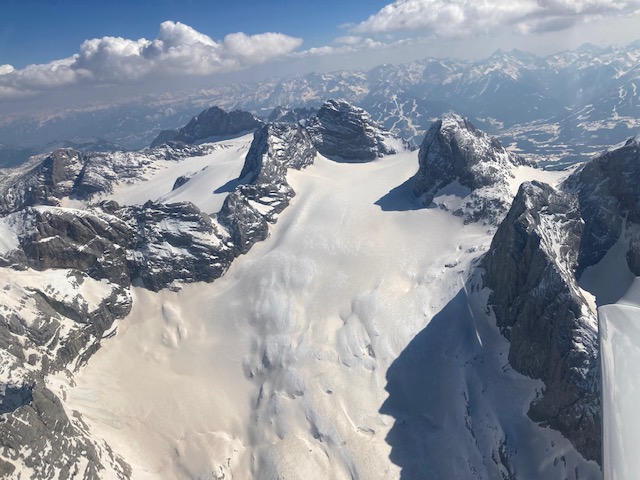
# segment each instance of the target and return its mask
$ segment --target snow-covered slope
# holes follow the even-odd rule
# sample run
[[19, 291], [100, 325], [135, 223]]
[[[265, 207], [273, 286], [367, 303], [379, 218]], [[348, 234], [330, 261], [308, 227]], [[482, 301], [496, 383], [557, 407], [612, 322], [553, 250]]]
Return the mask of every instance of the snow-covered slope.
[[[113, 192], [103, 198], [114, 200], [123, 205], [143, 204], [147, 201], [159, 201], [163, 203], [184, 202], [191, 202], [207, 213], [215, 213], [219, 211], [233, 181], [237, 179], [253, 137], [252, 133], [230, 140], [226, 140], [207, 145], [211, 153], [201, 156], [193, 156], [177, 162], [169, 160], [161, 162], [155, 162], [154, 169], [145, 175], [127, 182], [121, 181], [113, 188]], [[183, 180], [177, 183], [178, 179]]]
[[[339, 164], [320, 157], [306, 171], [289, 173], [289, 181], [297, 194], [271, 231], [271, 236], [235, 262], [225, 276], [213, 284], [185, 286], [180, 292], [134, 290], [134, 310], [112, 342], [107, 342], [75, 380], [75, 386], [62, 386], [71, 408], [81, 412], [95, 434], [103, 437], [130, 462], [140, 478], [200, 478], [207, 475], [229, 478], [398, 478], [405, 464], [392, 460], [411, 444], [411, 437], [396, 439], [395, 430], [413, 418], [400, 408], [412, 399], [391, 387], [411, 381], [420, 365], [388, 370], [415, 336], [431, 321], [458, 322], [444, 307], [458, 296], [472, 261], [489, 245], [485, 226], [468, 225], [448, 212], [435, 209], [409, 209], [414, 204], [409, 197], [393, 211], [381, 209], [374, 203], [414, 174], [417, 156], [413, 153], [382, 158], [369, 164]], [[502, 373], [507, 358], [500, 358], [503, 347], [490, 350], [496, 364], [480, 374], [461, 360], [430, 367], [434, 391], [449, 385], [451, 396], [443, 395], [432, 401], [433, 412], [448, 411], [456, 418], [485, 423], [475, 429], [491, 441], [470, 459], [480, 478], [489, 478], [500, 469], [546, 464], [549, 474], [579, 470], [587, 478], [599, 469], [584, 463], [561, 436], [538, 427], [522, 414], [522, 403], [534, 393], [534, 383], [514, 373]], [[465, 372], [484, 384], [497, 401], [516, 382], [521, 393], [498, 419], [481, 420], [476, 411], [465, 418], [463, 404], [466, 387], [448, 381]], [[489, 435], [490, 428], [508, 429], [515, 421], [527, 425], [516, 428], [519, 440], [508, 440], [509, 467], [491, 462], [491, 451], [499, 459], [501, 435]], [[443, 463], [440, 452], [423, 450], [423, 465], [439, 465], [442, 472], [467, 472], [468, 464], [455, 458]], [[468, 443], [464, 423], [436, 424], [434, 432], [450, 431], [452, 445]], [[488, 319], [482, 331], [493, 342], [504, 343]], [[456, 335], [442, 337], [452, 349], [458, 341]], [[484, 408], [495, 408], [488, 400]]]

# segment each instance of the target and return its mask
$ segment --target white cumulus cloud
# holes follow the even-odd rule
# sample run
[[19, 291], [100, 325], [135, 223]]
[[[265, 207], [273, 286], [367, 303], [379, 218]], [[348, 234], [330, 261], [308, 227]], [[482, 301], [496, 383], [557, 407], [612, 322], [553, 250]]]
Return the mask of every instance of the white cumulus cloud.
[[353, 28], [354, 33], [384, 33], [400, 31], [418, 31], [446, 38], [472, 34], [487, 33], [498, 27], [513, 27], [522, 32], [561, 30], [591, 18], [632, 13], [640, 7], [640, 0], [479, 0], [475, 1], [463, 0], [396, 0]]
[[178, 76], [199, 76], [232, 71], [263, 63], [291, 53], [302, 44], [302, 39], [296, 38], [279, 33], [266, 33], [251, 35], [232, 33], [219, 42], [185, 24], [178, 22], [166, 21], [161, 24], [157, 38], [152, 40], [142, 39], [135, 40], [118, 37], [105, 37], [87, 40], [79, 47], [79, 52], [68, 58], [38, 65], [30, 65], [22, 69], [15, 69], [10, 65], [0, 65], [0, 97], [21, 96], [71, 85], [96, 85], [140, 82]]
[[290, 56], [293, 58], [301, 58], [318, 56], [339, 55], [354, 54], [364, 51], [386, 49], [396, 47], [410, 43], [409, 40], [403, 39], [387, 43], [371, 39], [358, 36], [348, 36], [344, 37], [339, 37], [334, 40], [335, 45], [326, 45], [318, 47], [313, 47], [306, 50], [293, 52]]

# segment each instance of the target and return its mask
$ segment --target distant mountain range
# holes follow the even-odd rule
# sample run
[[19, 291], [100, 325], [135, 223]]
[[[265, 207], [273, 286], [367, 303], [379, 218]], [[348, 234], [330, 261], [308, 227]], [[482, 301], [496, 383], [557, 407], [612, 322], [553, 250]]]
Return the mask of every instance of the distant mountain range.
[[25, 146], [43, 145], [56, 139], [100, 137], [129, 149], [146, 147], [161, 131], [182, 126], [194, 115], [211, 106], [249, 111], [266, 120], [276, 107], [276, 117], [299, 119], [302, 107], [308, 110], [303, 116], [308, 116], [329, 98], [341, 99], [366, 109], [375, 121], [405, 138], [419, 143], [432, 121], [450, 111], [456, 111], [471, 119], [482, 128], [500, 137], [510, 149], [548, 163], [564, 159], [569, 162], [620, 142], [632, 135], [640, 123], [640, 104], [637, 88], [640, 83], [640, 41], [623, 47], [601, 48], [586, 44], [577, 49], [543, 57], [516, 50], [507, 51], [499, 50], [488, 58], [477, 61], [431, 58], [400, 65], [382, 65], [367, 71], [344, 71], [293, 76], [287, 78], [216, 86], [195, 92], [178, 92], [140, 98], [116, 105], [105, 105], [65, 112], [51, 112], [28, 118], [19, 116], [6, 117], [0, 121], [0, 143]]

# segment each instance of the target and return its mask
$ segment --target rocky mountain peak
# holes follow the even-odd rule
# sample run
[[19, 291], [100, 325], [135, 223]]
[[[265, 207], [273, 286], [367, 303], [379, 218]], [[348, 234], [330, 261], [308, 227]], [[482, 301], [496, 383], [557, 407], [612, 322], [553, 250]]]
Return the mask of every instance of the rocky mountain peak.
[[[640, 189], [637, 179], [640, 174], [640, 145], [636, 136], [622, 146], [596, 157], [574, 173], [556, 189], [541, 183], [523, 183], [511, 208], [495, 234], [490, 249], [482, 261], [485, 283], [491, 290], [489, 301], [501, 332], [510, 340], [509, 362], [515, 370], [544, 382], [545, 390], [530, 406], [529, 417], [562, 432], [586, 458], [601, 461], [601, 423], [598, 345], [598, 325], [595, 311], [584, 293], [593, 282], [583, 283], [585, 270], [600, 263], [619, 241], [626, 250], [626, 264], [634, 275], [640, 274]], [[599, 306], [604, 302], [597, 292], [589, 290]]]
[[218, 220], [230, 233], [233, 245], [240, 253], [245, 253], [258, 241], [264, 240], [268, 234], [268, 223], [275, 223], [279, 214], [286, 208], [295, 193], [286, 180], [286, 175], [289, 168], [300, 170], [312, 164], [317, 152], [306, 130], [299, 125], [278, 123], [266, 125], [256, 132], [240, 176], [245, 183], [240, 185], [226, 198], [222, 208], [218, 215]]
[[640, 225], [640, 185], [637, 180], [640, 174], [640, 137], [632, 137], [621, 147], [603, 153], [586, 164], [567, 179], [561, 187], [577, 194], [580, 204], [581, 214], [585, 223], [578, 268], [578, 276], [586, 268], [599, 262], [610, 248], [617, 242], [625, 230], [630, 239], [630, 249], [627, 255], [628, 265], [634, 274], [640, 275], [640, 239], [631, 235], [631, 225]]
[[322, 105], [316, 116], [310, 119], [307, 129], [315, 146], [321, 154], [330, 158], [350, 162], [367, 162], [382, 156], [397, 153], [406, 147], [402, 140], [376, 123], [366, 111], [345, 101], [337, 100], [329, 100]]
[[521, 158], [506, 150], [497, 139], [476, 128], [470, 121], [454, 113], [449, 113], [434, 123], [428, 131], [421, 145], [419, 153], [419, 169], [415, 177], [413, 190], [416, 195], [422, 198], [425, 205], [431, 205], [440, 194], [453, 195], [465, 200], [459, 210], [460, 216], [467, 216], [470, 220], [498, 218], [508, 209], [511, 199], [509, 180], [514, 177], [513, 169], [525, 162]]
[[275, 180], [282, 181], [289, 167], [299, 169], [312, 163], [316, 153], [308, 134], [300, 125], [280, 123], [269, 123], [256, 132], [250, 149], [247, 155], [240, 177], [250, 176], [249, 182], [260, 183], [267, 183]]
[[49, 154], [35, 157], [21, 168], [8, 171], [6, 175], [0, 178], [0, 212], [7, 213], [27, 206], [40, 205], [58, 205], [58, 199], [71, 193], [74, 187], [76, 177], [80, 174], [87, 155], [71, 149], [59, 149]]
[[517, 371], [532, 378], [541, 379], [545, 385], [544, 392], [531, 403], [528, 414], [531, 419], [561, 431], [587, 459], [600, 461], [600, 410], [597, 347], [597, 319], [580, 289], [574, 272], [583, 234], [583, 224], [576, 196], [537, 182], [526, 182], [520, 188], [511, 208], [495, 234], [490, 249], [482, 261], [485, 285], [491, 289], [489, 303], [501, 332], [510, 342], [509, 363]]
[[178, 130], [165, 130], [161, 132], [151, 144], [152, 148], [164, 143], [175, 141], [181, 142], [189, 144], [200, 143], [212, 137], [220, 137], [236, 135], [254, 130], [262, 125], [261, 121], [251, 113], [245, 111], [237, 110], [228, 112], [216, 106], [214, 106], [201, 112], [190, 120], [186, 126]]

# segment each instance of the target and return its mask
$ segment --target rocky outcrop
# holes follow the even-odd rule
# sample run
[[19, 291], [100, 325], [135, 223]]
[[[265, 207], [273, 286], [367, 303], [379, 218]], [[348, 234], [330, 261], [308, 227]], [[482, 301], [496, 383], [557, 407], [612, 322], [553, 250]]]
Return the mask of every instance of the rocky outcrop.
[[[630, 230], [632, 226], [640, 225], [640, 181], [640, 136], [628, 140], [624, 146], [604, 153], [587, 164], [566, 180], [563, 189], [577, 193], [580, 206], [580, 213], [585, 223], [577, 266], [577, 275], [580, 276], [584, 269], [599, 262], [610, 248], [616, 243], [625, 229]], [[631, 235], [630, 248], [627, 254], [627, 263], [634, 275], [640, 275], [640, 239]]]
[[130, 468], [104, 444], [91, 439], [86, 428], [79, 419], [68, 416], [55, 394], [46, 387], [46, 375], [65, 370], [76, 370], [99, 348], [101, 340], [113, 326], [115, 320], [126, 316], [131, 309], [132, 301], [128, 289], [107, 280], [99, 281], [76, 269], [52, 269], [34, 274], [32, 270], [12, 270], [1, 268], [5, 284], [0, 293], [0, 431], [0, 471], [9, 476], [16, 472], [16, 464], [28, 478], [73, 478], [77, 475], [96, 479], [106, 475], [124, 479], [130, 476]]
[[434, 204], [447, 209], [447, 204], [439, 204], [436, 199], [439, 194], [459, 196], [460, 200], [453, 208], [454, 213], [470, 221], [484, 220], [493, 223], [499, 222], [508, 209], [512, 198], [510, 180], [514, 177], [513, 168], [525, 162], [504, 148], [496, 138], [490, 136], [474, 127], [472, 123], [456, 114], [450, 113], [434, 123], [428, 131], [419, 149], [419, 169], [414, 178], [413, 192], [428, 206]]
[[517, 372], [544, 381], [545, 389], [531, 405], [528, 414], [535, 421], [561, 431], [588, 460], [600, 460], [601, 434], [597, 331], [597, 319], [580, 290], [575, 275], [583, 229], [579, 205], [575, 196], [555, 190], [547, 185], [534, 182], [522, 185], [506, 217], [497, 230], [490, 249], [481, 262], [486, 272], [484, 279], [486, 286], [492, 290], [489, 300], [500, 331], [510, 341], [509, 362]]
[[286, 180], [286, 174], [289, 168], [301, 169], [313, 163], [316, 151], [306, 131], [300, 125], [282, 124], [268, 124], [255, 133], [253, 142], [248, 153], [240, 176], [246, 183], [237, 187], [226, 199], [217, 219], [229, 230], [234, 247], [241, 253], [246, 253], [254, 243], [265, 239], [268, 234], [268, 223], [276, 222], [278, 214], [284, 210], [295, 193]]
[[[601, 424], [598, 331], [596, 313], [578, 283], [583, 272], [603, 259], [609, 250], [622, 239], [627, 247], [626, 257], [629, 268], [636, 275], [640, 273], [640, 189], [637, 179], [640, 174], [640, 145], [637, 139], [631, 139], [622, 147], [603, 154], [583, 166], [556, 189], [538, 182], [524, 183], [520, 188], [506, 216], [497, 229], [489, 250], [481, 261], [485, 284], [491, 291], [488, 302], [501, 332], [509, 341], [509, 362], [515, 370], [529, 377], [542, 380], [544, 388], [530, 406], [528, 414], [532, 420], [561, 432], [587, 460], [601, 461]], [[416, 178], [416, 192], [432, 203], [444, 185], [456, 182], [474, 192], [502, 182], [516, 161], [496, 143], [458, 117], [451, 117], [433, 125], [420, 152], [420, 171]]]
[[25, 384], [17, 385], [8, 383], [6, 384], [0, 384], [0, 415], [12, 412], [22, 406], [30, 404], [33, 400], [33, 393], [34, 385]]
[[53, 207], [32, 207], [11, 215], [16, 231], [25, 266], [38, 270], [66, 268], [82, 271], [96, 279], [106, 279], [116, 284], [126, 287], [130, 284], [126, 260], [126, 249], [131, 241], [132, 233], [129, 226], [114, 216], [98, 210], [86, 211]]
[[140, 279], [145, 287], [155, 291], [168, 287], [176, 280], [183, 282], [212, 281], [224, 273], [236, 255], [233, 249], [227, 245], [226, 233], [217, 228], [211, 218], [191, 203], [160, 204], [149, 202], [144, 205], [127, 207], [117, 211], [117, 215], [128, 225], [133, 233], [127, 252], [128, 270], [132, 280]]
[[[59, 398], [42, 384], [38, 384], [33, 390], [31, 402], [19, 409], [2, 417], [0, 423], [0, 435], [3, 439], [0, 448], [0, 477], [5, 478], [17, 478], [17, 469], [13, 463], [19, 461], [22, 478], [54, 479], [67, 480], [80, 477], [86, 479], [97, 480], [106, 476], [123, 480], [131, 477], [131, 468], [104, 443], [91, 440], [85, 425], [79, 419], [68, 417]], [[24, 446], [29, 446], [25, 452]]]
[[398, 153], [407, 146], [403, 141], [372, 120], [371, 116], [364, 110], [354, 106], [344, 101], [328, 100], [319, 110], [316, 116], [312, 117], [307, 124], [307, 129], [314, 145], [321, 154], [331, 159], [352, 162], [364, 162], [371, 161], [381, 156]]
[[231, 244], [240, 254], [246, 254], [256, 242], [265, 240], [268, 236], [269, 230], [268, 223], [266, 219], [249, 200], [243, 191], [237, 190], [228, 195], [218, 216], [220, 223], [225, 226], [230, 235], [231, 240]]
[[158, 136], [151, 144], [152, 148], [171, 141], [193, 144], [205, 141], [210, 138], [230, 136], [252, 131], [258, 128], [262, 125], [261, 121], [251, 113], [239, 110], [228, 112], [218, 107], [212, 107], [205, 110], [192, 118], [186, 126], [176, 131], [170, 130], [162, 131]]
[[8, 213], [28, 206], [39, 205], [57, 205], [60, 197], [70, 195], [73, 190], [75, 180], [86, 160], [86, 156], [79, 152], [68, 149], [60, 149], [46, 156], [39, 156], [17, 171], [18, 175], [10, 175], [0, 178], [0, 213]]
[[170, 129], [168, 130], [162, 130], [154, 140], [150, 143], [150, 148], [154, 148], [167, 143], [175, 141], [180, 131], [176, 129]]
[[96, 195], [111, 193], [116, 183], [137, 180], [154, 171], [159, 160], [167, 160], [178, 161], [185, 158], [209, 154], [214, 150], [214, 146], [197, 146], [171, 142], [154, 149], [132, 152], [85, 153], [69, 149], [59, 149], [46, 156], [37, 156], [25, 165], [12, 170], [0, 171], [0, 214], [7, 214], [18, 211], [27, 207], [41, 205], [58, 206], [64, 197], [89, 201]]

